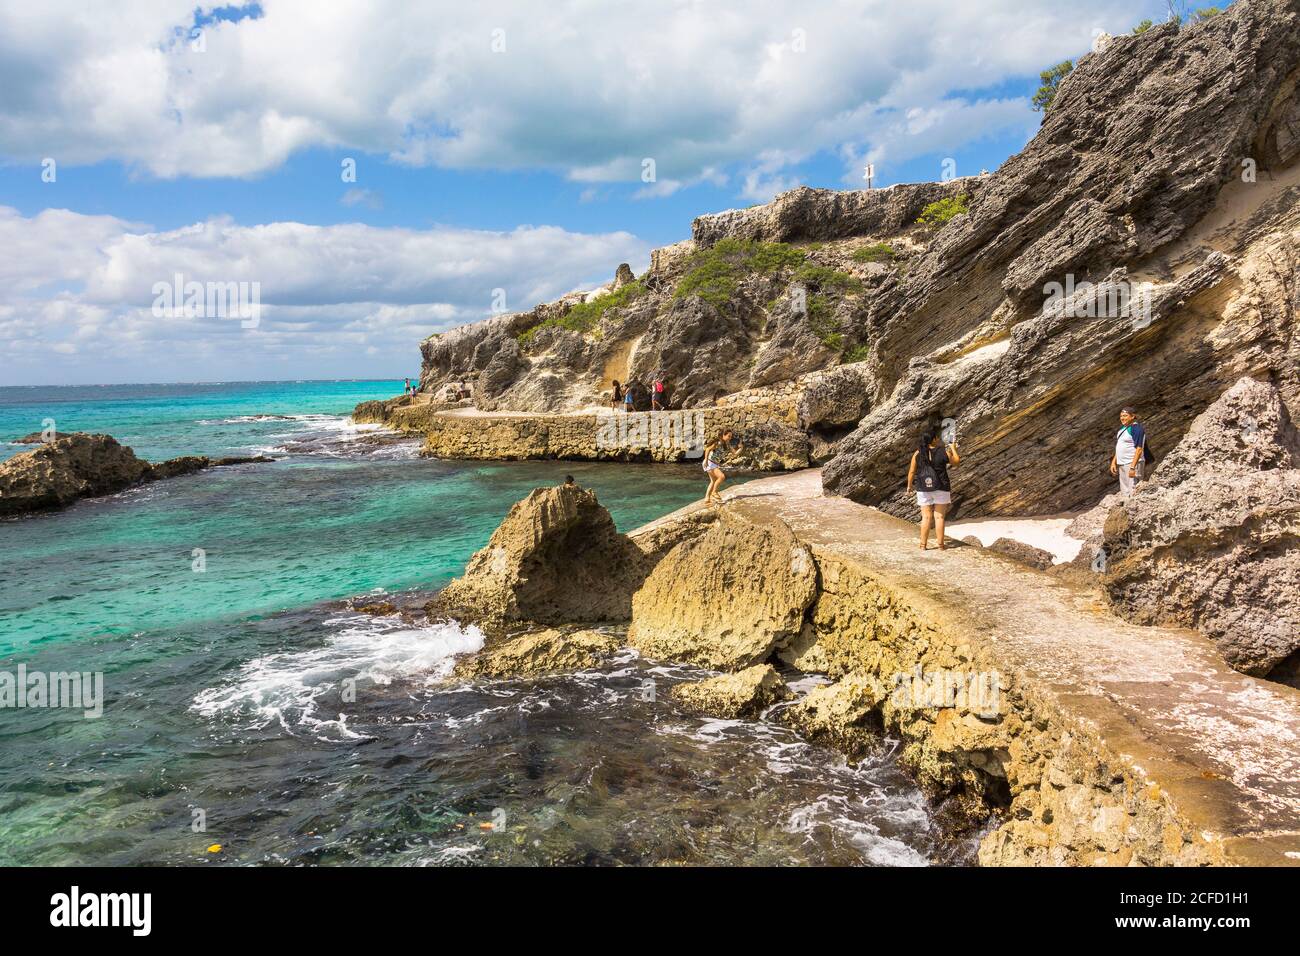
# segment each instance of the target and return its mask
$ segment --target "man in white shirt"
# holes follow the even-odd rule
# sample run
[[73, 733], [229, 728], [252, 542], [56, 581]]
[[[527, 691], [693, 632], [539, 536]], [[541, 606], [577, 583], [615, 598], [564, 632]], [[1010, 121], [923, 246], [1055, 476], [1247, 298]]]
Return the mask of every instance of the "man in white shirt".
[[1115, 451], [1110, 464], [1110, 474], [1118, 476], [1121, 495], [1126, 496], [1131, 494], [1139, 481], [1143, 479], [1144, 452], [1146, 441], [1144, 430], [1137, 421], [1134, 409], [1126, 406], [1120, 412], [1121, 427], [1116, 437]]

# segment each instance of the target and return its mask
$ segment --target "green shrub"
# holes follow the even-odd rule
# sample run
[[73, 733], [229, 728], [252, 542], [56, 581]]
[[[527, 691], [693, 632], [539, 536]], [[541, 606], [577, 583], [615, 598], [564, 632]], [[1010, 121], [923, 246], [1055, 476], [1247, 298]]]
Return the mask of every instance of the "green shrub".
[[1208, 7], [1198, 8], [1190, 19], [1194, 23], [1198, 23], [1217, 15], [1223, 11], [1218, 7], [1210, 6]]
[[917, 224], [936, 227], [944, 225], [959, 215], [965, 214], [969, 211], [968, 207], [969, 197], [966, 193], [955, 197], [950, 197], [928, 204], [917, 219]]
[[884, 242], [880, 242], [860, 248], [853, 252], [852, 257], [854, 261], [862, 263], [883, 262], [893, 261], [896, 253], [890, 244]]
[[529, 344], [541, 328], [558, 327], [585, 334], [594, 331], [608, 311], [626, 306], [647, 291], [641, 281], [635, 281], [613, 291], [574, 306], [563, 315], [547, 319], [517, 335], [517, 339], [521, 345]]
[[806, 262], [795, 271], [794, 279], [818, 290], [834, 290], [842, 292], [861, 292], [862, 284], [860, 280], [848, 273], [836, 270], [827, 266]]
[[687, 271], [674, 292], [674, 299], [682, 299], [696, 294], [712, 305], [722, 307], [735, 295], [740, 281], [745, 275], [754, 273], [771, 274], [786, 268], [797, 267], [805, 261], [805, 252], [784, 243], [771, 243], [734, 239], [724, 239], [710, 247], [693, 253], [686, 265]]
[[870, 346], [862, 343], [860, 343], [847, 350], [842, 356], [840, 361], [844, 364], [849, 364], [864, 361], [870, 355]]
[[1150, 19], [1145, 19], [1133, 28], [1132, 33], [1135, 35], [1140, 35], [1144, 33], [1153, 26], [1153, 21]]

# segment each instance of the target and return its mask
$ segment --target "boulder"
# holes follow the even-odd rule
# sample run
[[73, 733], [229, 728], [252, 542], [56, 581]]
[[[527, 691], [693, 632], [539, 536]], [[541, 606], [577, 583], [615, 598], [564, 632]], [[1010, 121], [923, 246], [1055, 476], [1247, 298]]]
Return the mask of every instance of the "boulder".
[[1045, 550], [1008, 537], [1000, 537], [991, 543], [986, 550], [996, 553], [1015, 561], [1040, 570], [1049, 570], [1053, 565], [1053, 555]]
[[734, 673], [721, 675], [701, 681], [676, 685], [671, 692], [673, 699], [686, 710], [699, 715], [731, 720], [755, 719], [768, 707], [791, 696], [791, 692], [774, 668], [769, 664], [759, 664]]
[[665, 517], [635, 531], [628, 535], [651, 563], [656, 564], [680, 543], [700, 537], [715, 523], [718, 517], [718, 510], [711, 508], [700, 507], [681, 514]]
[[682, 661], [714, 669], [734, 671], [765, 662], [773, 652], [800, 632], [803, 616], [817, 594], [817, 569], [811, 553], [783, 523], [754, 524], [725, 512], [704, 535], [681, 544], [662, 559], [633, 598], [629, 643], [649, 658]]
[[607, 656], [623, 645], [619, 637], [599, 631], [587, 629], [566, 633], [553, 628], [521, 635], [487, 648], [457, 663], [454, 674], [462, 678], [510, 679], [590, 669], [599, 666]]
[[70, 433], [61, 435], [31, 451], [22, 453], [0, 463], [0, 515], [17, 515], [35, 511], [65, 507], [80, 499], [113, 494], [143, 482], [171, 478], [215, 466], [274, 460], [262, 456], [212, 459], [205, 456], [187, 456], [153, 464], [136, 456], [132, 449], [103, 434]]
[[1113, 610], [1139, 624], [1168, 624], [1196, 629], [1214, 641], [1227, 663], [1245, 673], [1264, 678], [1300, 649], [1300, 471], [1296, 431], [1275, 387], [1243, 378], [1194, 421], [1185, 438], [1156, 469], [1152, 479], [1110, 510], [1103, 529], [1104, 589]]
[[1203, 475], [1210, 470], [1241, 472], [1300, 467], [1300, 436], [1276, 387], [1271, 384], [1244, 376], [1195, 419], [1182, 440], [1158, 461], [1150, 483], [1167, 486], [1174, 486]]
[[778, 714], [777, 719], [814, 743], [838, 750], [854, 761], [859, 760], [872, 750], [880, 741], [883, 727], [878, 710], [887, 696], [875, 675], [852, 672], [835, 683], [815, 687], [807, 695]]
[[513, 622], [531, 621], [545, 624], [624, 621], [630, 616], [632, 595], [644, 580], [651, 563], [630, 539], [616, 530], [613, 520], [592, 491], [573, 484], [537, 489], [514, 506], [483, 548], [469, 560], [464, 574], [450, 583], [428, 606], [431, 615], [447, 615], [478, 624], [491, 633]]
[[874, 385], [866, 363], [859, 362], [834, 369], [808, 383], [800, 395], [796, 408], [800, 427], [805, 429], [856, 426], [870, 409], [871, 396]]

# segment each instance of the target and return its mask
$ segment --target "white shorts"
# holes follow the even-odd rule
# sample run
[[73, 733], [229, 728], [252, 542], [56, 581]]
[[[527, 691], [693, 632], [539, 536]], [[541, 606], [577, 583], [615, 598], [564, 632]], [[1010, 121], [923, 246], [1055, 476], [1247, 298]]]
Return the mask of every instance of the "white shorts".
[[927, 506], [939, 504], [951, 504], [951, 492], [947, 491], [934, 491], [928, 492], [918, 491], [916, 494], [918, 506]]

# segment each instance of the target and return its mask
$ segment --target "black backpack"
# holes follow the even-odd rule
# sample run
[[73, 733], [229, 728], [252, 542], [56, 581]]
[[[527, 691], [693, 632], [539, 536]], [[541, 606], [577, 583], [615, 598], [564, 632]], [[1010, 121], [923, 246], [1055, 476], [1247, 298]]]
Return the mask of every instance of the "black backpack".
[[918, 452], [916, 474], [915, 476], [917, 489], [926, 492], [938, 490], [938, 475], [932, 463], [929, 448]]

